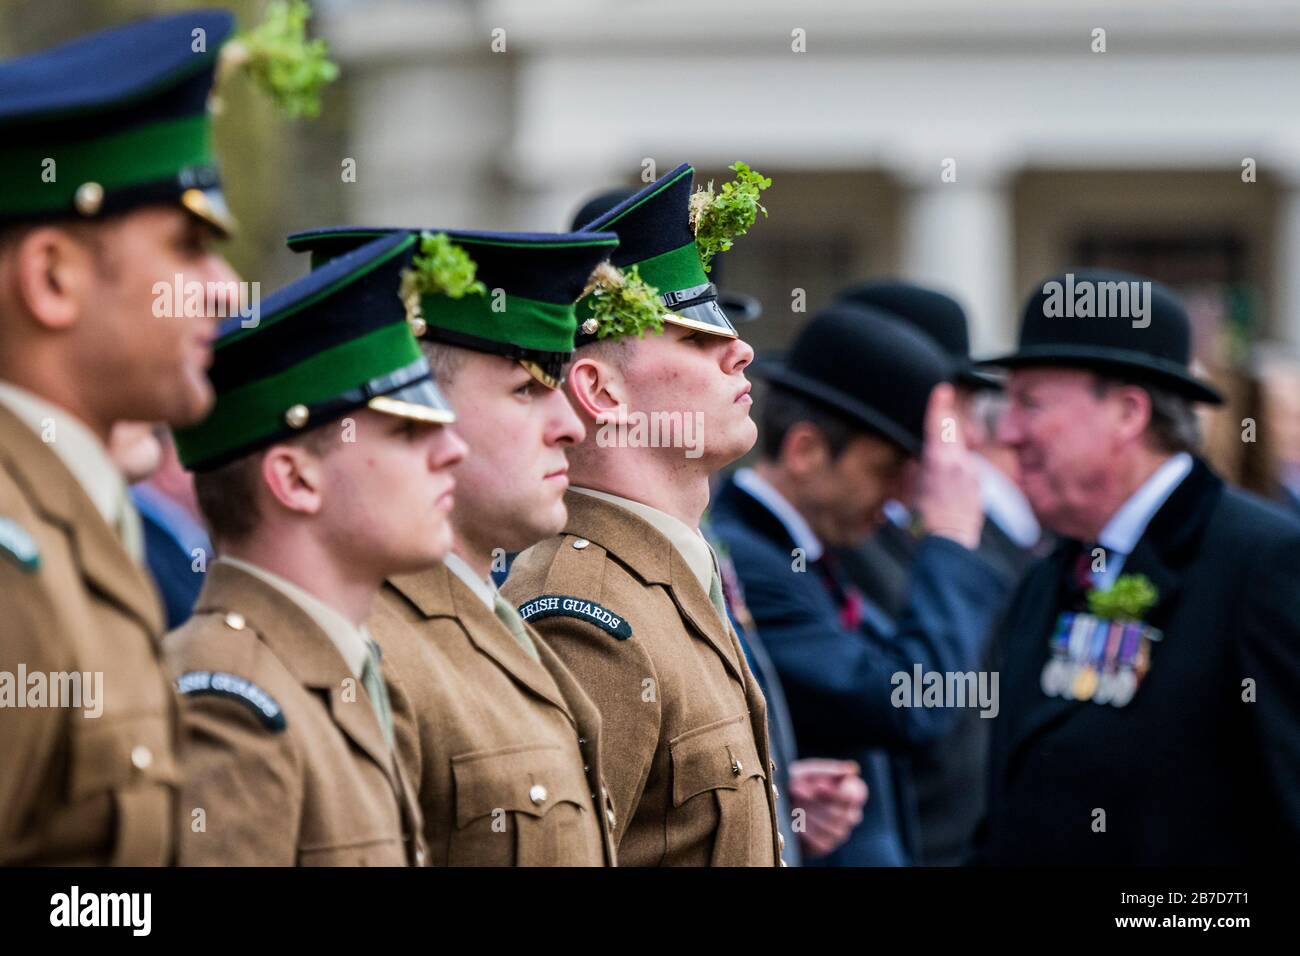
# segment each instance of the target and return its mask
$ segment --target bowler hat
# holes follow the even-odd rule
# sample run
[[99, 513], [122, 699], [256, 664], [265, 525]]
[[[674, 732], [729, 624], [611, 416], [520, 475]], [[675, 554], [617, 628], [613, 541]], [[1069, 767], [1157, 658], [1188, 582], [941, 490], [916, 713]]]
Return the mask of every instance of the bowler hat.
[[925, 412], [933, 388], [951, 376], [951, 362], [933, 340], [882, 310], [839, 302], [821, 311], [804, 327], [783, 359], [761, 359], [753, 364], [754, 374], [775, 386], [808, 397], [895, 444], [911, 455], [919, 455], [923, 445]]
[[840, 293], [840, 301], [883, 309], [928, 335], [948, 354], [953, 364], [955, 382], [974, 389], [1001, 388], [1001, 382], [995, 376], [974, 368], [969, 352], [968, 319], [961, 305], [949, 295], [912, 283], [899, 280], [877, 280], [853, 286]]
[[1179, 299], [1164, 285], [1133, 274], [1113, 270], [1077, 269], [1052, 277], [1040, 285], [1025, 305], [1017, 350], [1009, 354], [983, 360], [977, 364], [1009, 368], [1050, 365], [1092, 369], [1161, 387], [1196, 401], [1221, 405], [1223, 396], [1209, 384], [1195, 377], [1190, 370], [1191, 334], [1189, 317]]

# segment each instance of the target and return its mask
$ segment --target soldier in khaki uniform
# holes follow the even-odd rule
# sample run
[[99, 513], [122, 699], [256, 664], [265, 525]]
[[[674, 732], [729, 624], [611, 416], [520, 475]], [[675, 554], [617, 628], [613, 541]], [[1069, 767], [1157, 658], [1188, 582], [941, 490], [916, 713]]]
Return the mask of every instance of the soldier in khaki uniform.
[[[115, 419], [192, 422], [209, 409], [213, 393], [204, 373], [217, 318], [156, 312], [153, 282], [234, 282], [230, 266], [210, 249], [214, 238], [228, 229], [210, 150], [206, 103], [219, 47], [233, 26], [226, 12], [196, 11], [141, 22], [0, 65], [0, 373], [0, 772], [0, 864], [165, 865], [176, 857], [176, 704], [157, 655], [163, 623], [156, 593], [141, 567], [141, 525], [105, 447]], [[192, 30], [206, 30], [208, 53], [191, 50]], [[166, 140], [168, 149], [126, 148]]]
[[267, 298], [258, 325], [245, 329], [236, 321], [218, 341], [212, 375], [218, 394], [215, 411], [203, 424], [176, 432], [180, 461], [197, 472], [195, 490], [221, 556], [211, 569], [192, 619], [165, 639], [167, 662], [182, 696], [182, 716], [191, 738], [180, 756], [185, 777], [180, 860], [184, 864], [289, 865], [417, 865], [425, 862], [418, 803], [396, 754], [385, 662], [364, 625], [384, 577], [432, 566], [450, 547], [451, 467], [464, 456], [465, 445], [445, 424], [455, 419], [430, 377], [399, 293], [416, 238], [402, 233], [369, 243]]
[[[442, 262], [449, 253], [474, 270], [461, 285], [430, 271], [420, 296], [426, 351], [440, 386], [458, 410], [458, 427], [472, 451], [456, 472], [455, 544], [443, 567], [389, 578], [368, 624], [385, 654], [395, 686], [393, 705], [403, 763], [417, 781], [431, 860], [435, 865], [613, 865], [613, 808], [602, 778], [600, 713], [560, 660], [497, 592], [490, 574], [495, 559], [556, 533], [565, 521], [563, 494], [568, 482], [565, 449], [583, 438], [582, 426], [559, 388], [576, 329], [573, 307], [592, 271], [617, 244], [612, 234], [530, 235], [454, 232], [421, 238]], [[311, 250], [317, 264], [376, 231], [352, 228], [291, 236], [291, 247]], [[494, 309], [487, 289], [504, 291], [505, 309]]]
[[[762, 180], [738, 164], [741, 182], [710, 200], [706, 194], [694, 201], [696, 215], [688, 219], [693, 170], [681, 166], [584, 227], [613, 230], [621, 241], [612, 261], [652, 287], [617, 297], [596, 293], [579, 303], [580, 347], [568, 377], [569, 397], [594, 434], [570, 453], [574, 487], [566, 499], [570, 516], [562, 533], [518, 556], [503, 591], [571, 670], [600, 708], [604, 731], [603, 758], [616, 812], [619, 861], [625, 865], [775, 865], [780, 861], [765, 705], [728, 618], [715, 556], [699, 531], [710, 473], [747, 452], [756, 438], [743, 370], [753, 356], [720, 309], [703, 267], [726, 234], [719, 222], [753, 222]], [[648, 427], [650, 413], [660, 416], [657, 434]], [[678, 431], [663, 431], [676, 417]]]

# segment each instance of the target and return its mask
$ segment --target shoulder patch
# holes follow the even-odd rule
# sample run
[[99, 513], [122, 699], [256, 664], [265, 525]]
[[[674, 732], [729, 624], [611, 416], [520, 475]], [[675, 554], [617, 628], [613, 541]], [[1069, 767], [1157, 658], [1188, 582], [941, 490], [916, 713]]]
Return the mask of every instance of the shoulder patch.
[[0, 552], [16, 562], [26, 572], [35, 572], [40, 566], [39, 550], [35, 541], [25, 529], [12, 519], [0, 516]]
[[595, 625], [619, 640], [626, 640], [632, 636], [632, 630], [625, 618], [596, 603], [578, 597], [563, 595], [543, 595], [529, 601], [518, 608], [521, 617], [527, 621], [554, 616], [567, 616]]
[[277, 701], [254, 683], [236, 675], [222, 672], [200, 671], [191, 671], [183, 674], [176, 681], [177, 690], [182, 696], [203, 695], [220, 696], [239, 701], [249, 706], [257, 715], [267, 729], [273, 732], [283, 731], [287, 725], [286, 719]]

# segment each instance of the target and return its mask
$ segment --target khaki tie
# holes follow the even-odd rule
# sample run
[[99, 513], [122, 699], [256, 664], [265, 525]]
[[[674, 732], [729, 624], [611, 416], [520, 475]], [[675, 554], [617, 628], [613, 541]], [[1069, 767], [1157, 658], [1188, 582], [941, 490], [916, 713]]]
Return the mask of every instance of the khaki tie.
[[393, 721], [389, 696], [381, 671], [380, 660], [380, 651], [377, 644], [371, 639], [366, 639], [368, 654], [363, 668], [361, 678], [390, 750], [394, 747]]
[[709, 589], [709, 598], [725, 629], [729, 629], [730, 621], [721, 582], [717, 558], [710, 548], [712, 560], [712, 570]]
[[523, 621], [514, 607], [498, 593], [494, 601], [494, 612], [529, 656], [536, 661], [540, 661], [540, 656], [532, 639], [525, 629]]
[[116, 531], [125, 549], [137, 564], [143, 564], [145, 556], [143, 523], [139, 513], [131, 499], [125, 484], [119, 500]]

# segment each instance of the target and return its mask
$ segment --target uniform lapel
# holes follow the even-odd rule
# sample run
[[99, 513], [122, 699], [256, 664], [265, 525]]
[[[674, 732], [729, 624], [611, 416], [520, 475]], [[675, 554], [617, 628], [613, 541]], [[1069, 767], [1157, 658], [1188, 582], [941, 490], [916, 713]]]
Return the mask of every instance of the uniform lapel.
[[401, 782], [395, 777], [395, 763], [379, 722], [358, 678], [353, 675], [329, 636], [296, 603], [266, 582], [235, 567], [217, 561], [211, 568], [195, 612], [238, 612], [281, 663], [303, 686], [320, 692], [328, 698], [331, 717], [348, 738], [386, 772], [397, 794], [402, 794]]
[[683, 557], [669, 542], [672, 579], [669, 588], [674, 601], [683, 615], [700, 634], [710, 643], [737, 680], [744, 682], [744, 677], [738, 661], [736, 645], [730, 634], [729, 624], [721, 620], [712, 603]]
[[731, 638], [708, 597], [684, 559], [668, 539], [651, 525], [630, 511], [615, 504], [581, 493], [569, 492], [565, 499], [570, 514], [565, 533], [594, 541], [648, 584], [658, 584], [665, 587], [681, 614], [698, 634], [710, 644], [734, 676], [743, 683], [742, 673]]
[[[444, 617], [454, 618], [476, 648], [525, 688], [560, 709], [573, 722], [574, 716], [564, 698], [558, 691], [546, 668], [530, 657], [491, 609], [443, 564], [429, 570], [390, 579], [389, 584], [397, 590], [427, 618]], [[535, 641], [540, 642], [535, 633], [529, 629]]]
[[8, 467], [43, 517], [62, 527], [71, 540], [78, 567], [91, 587], [142, 623], [157, 643], [165, 627], [163, 614], [156, 590], [144, 569], [132, 558], [71, 473], [53, 451], [29, 428], [8, 409], [0, 405], [0, 455], [7, 459]]

